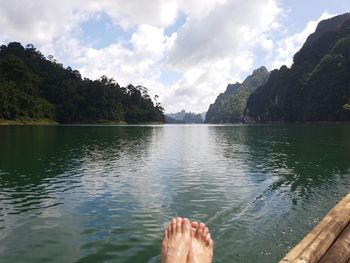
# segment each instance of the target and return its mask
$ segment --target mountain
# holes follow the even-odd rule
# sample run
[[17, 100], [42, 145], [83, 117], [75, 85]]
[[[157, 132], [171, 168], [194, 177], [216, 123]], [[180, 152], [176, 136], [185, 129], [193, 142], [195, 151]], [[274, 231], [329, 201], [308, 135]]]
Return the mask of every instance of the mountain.
[[203, 119], [202, 116], [203, 113], [197, 114], [193, 112], [187, 112], [184, 110], [181, 111], [176, 113], [170, 113], [165, 115], [166, 124], [167, 123], [203, 123]]
[[185, 121], [183, 120], [179, 120], [167, 115], [165, 115], [165, 123], [170, 124], [185, 124]]
[[346, 13], [320, 22], [317, 27], [314, 33], [309, 36], [300, 50], [294, 55], [293, 64], [290, 69], [283, 65], [279, 70], [272, 71], [268, 81], [260, 87], [248, 98], [244, 116], [245, 122], [274, 122], [333, 121], [350, 121], [350, 111], [346, 111], [350, 96], [350, 14]]
[[269, 76], [269, 73], [265, 67], [261, 67], [257, 69], [241, 83], [229, 84], [225, 92], [220, 94], [215, 101], [215, 103], [210, 105], [205, 119], [205, 123], [237, 123], [243, 121], [243, 115], [247, 100], [250, 94], [254, 92], [257, 88], [266, 82]]
[[201, 114], [197, 114], [192, 112], [187, 112], [189, 113], [186, 113], [183, 119], [185, 123], [203, 123], [203, 120]]
[[103, 76], [98, 80], [82, 79], [78, 70], [73, 70], [69, 67], [65, 68], [51, 56], [46, 58], [32, 45], [28, 45], [24, 48], [19, 42], [13, 42], [0, 47], [0, 119], [9, 120], [33, 120], [46, 119], [55, 121], [59, 123], [84, 123], [107, 122], [125, 122], [129, 123], [152, 122], [164, 122], [163, 108], [158, 102], [154, 105], [145, 87], [129, 85], [121, 88], [118, 83], [113, 80]]
[[179, 112], [173, 113], [167, 113], [166, 116], [170, 117], [176, 120], [183, 120], [184, 116], [186, 115], [186, 111], [184, 109]]

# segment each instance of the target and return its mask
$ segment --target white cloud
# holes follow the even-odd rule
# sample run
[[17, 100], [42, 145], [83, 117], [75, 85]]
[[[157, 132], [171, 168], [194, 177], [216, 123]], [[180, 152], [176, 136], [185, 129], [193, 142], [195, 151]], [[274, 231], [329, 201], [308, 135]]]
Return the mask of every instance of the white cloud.
[[140, 25], [135, 33], [133, 33], [130, 42], [133, 49], [129, 49], [120, 44], [114, 44], [102, 49], [84, 48], [82, 53], [78, 59], [78, 61], [81, 66], [81, 73], [92, 78], [97, 78], [103, 75], [114, 77], [120, 84], [124, 85], [131, 83], [145, 85], [146, 80], [151, 80], [159, 76], [159, 68], [165, 53], [172, 40], [164, 35], [164, 29], [148, 25]]
[[[32, 43], [46, 55], [53, 54], [60, 61], [64, 61], [66, 65], [74, 64], [79, 66], [79, 69], [84, 76], [95, 78], [105, 75], [112, 77], [122, 84], [146, 82], [155, 75], [156, 68], [174, 38], [164, 36], [164, 28], [158, 25], [167, 25], [173, 22], [177, 13], [177, 6], [175, 1], [150, 0], [144, 1], [114, 1], [102, 0], [98, 2], [90, 0], [78, 0], [73, 2], [66, 0], [59, 1], [29, 0], [0, 1], [0, 42], [19, 41], [23, 44]], [[115, 43], [101, 49], [95, 49], [90, 44], [84, 45], [79, 39], [79, 28], [81, 23], [92, 17], [96, 16], [97, 12], [106, 12], [119, 25], [133, 28], [133, 33], [131, 39], [124, 39], [123, 43]], [[129, 44], [130, 48], [124, 47], [125, 43]]]
[[50, 1], [50, 5], [45, 1], [28, 1], [15, 0], [11, 1], [1, 1], [0, 6], [0, 15], [1, 19], [0, 28], [0, 42], [17, 40], [26, 43], [32, 43], [43, 44], [48, 43], [58, 36], [70, 31], [83, 17], [77, 13], [73, 14], [71, 7], [69, 5], [56, 1]]
[[178, 7], [175, 1], [151, 0], [130, 0], [126, 1], [122, 0], [102, 0], [98, 1], [88, 0], [77, 0], [73, 1], [65, 0], [58, 1], [36, 0], [13, 0], [11, 1], [0, 1], [0, 41], [10, 41], [15, 39], [24, 42], [42, 44], [52, 41], [56, 38], [71, 31], [92, 14], [99, 12], [103, 12], [107, 14], [117, 23], [125, 27], [133, 27], [142, 24], [148, 24], [162, 27], [170, 25], [175, 21], [178, 11]]
[[178, 6], [176, 1], [168, 0], [169, 1], [157, 0], [127, 0], [129, 1], [121, 0], [102, 0], [98, 1], [88, 0], [79, 0], [80, 6], [84, 6], [88, 11], [105, 12], [114, 19], [116, 23], [121, 25], [127, 28], [134, 25], [147, 24], [159, 26], [163, 27], [171, 24], [175, 21], [178, 11]]
[[253, 48], [257, 43], [257, 37], [259, 37], [267, 31], [271, 30], [271, 26], [275, 20], [280, 11], [274, 0], [253, 0], [249, 1], [239, 0], [235, 1], [228, 1], [217, 6], [208, 15], [196, 20], [189, 20], [187, 24], [178, 32], [178, 36], [173, 49], [169, 55], [169, 63], [176, 68], [188, 68], [194, 65], [215, 59], [220, 59], [226, 57], [230, 57], [234, 60], [234, 56], [243, 50], [248, 50]]
[[254, 55], [254, 49], [259, 46], [271, 51], [273, 43], [266, 33], [278, 26], [277, 20], [280, 10], [275, 1], [271, 0], [254, 0], [248, 1], [237, 0], [233, 1], [222, 1], [203, 16], [190, 19], [183, 28], [179, 30], [173, 47], [169, 53], [168, 64], [174, 69], [184, 73], [183, 78], [172, 87], [172, 93], [164, 101], [168, 111], [174, 111], [183, 108], [199, 111], [206, 111], [209, 105], [214, 102], [216, 96], [226, 88], [227, 84], [241, 79], [242, 75], [246, 75], [253, 69]]
[[[275, 45], [267, 33], [278, 26], [277, 20], [281, 11], [274, 0], [128, 0], [105, 0], [95, 1], [91, 0], [59, 1], [33, 0], [0, 1], [0, 42], [17, 41], [35, 44], [45, 55], [52, 54], [67, 65], [76, 65], [83, 75], [92, 78], [97, 78], [103, 75], [115, 78], [122, 86], [131, 83], [144, 85], [150, 88], [151, 94], [158, 93], [168, 112], [183, 109], [195, 111], [204, 111], [225, 88], [228, 83], [239, 80], [251, 71], [254, 63], [254, 48], [258, 45], [269, 51]], [[132, 33], [131, 37], [99, 49], [93, 48], [92, 44], [83, 44], [78, 34], [81, 24], [99, 13], [105, 13], [119, 26]], [[165, 86], [159, 79], [164, 68], [175, 70], [183, 76], [172, 86]], [[165, 36], [164, 29], [168, 26], [173, 25], [181, 12], [187, 17], [187, 23], [170, 37]]]
[[233, 1], [231, 0], [182, 0], [178, 0], [179, 6], [179, 7], [183, 13], [184, 12], [189, 17], [193, 20], [197, 20], [198, 19], [200, 20], [207, 16], [218, 6], [222, 4], [224, 4], [228, 1]]
[[293, 57], [296, 52], [299, 51], [309, 35], [314, 32], [319, 22], [325, 19], [332, 17], [334, 15], [327, 13], [329, 12], [324, 12], [317, 20], [309, 21], [304, 29], [300, 32], [294, 34], [283, 39], [277, 43], [277, 47], [276, 51], [277, 55], [272, 64], [271, 68], [274, 69], [279, 68], [283, 65], [290, 67], [293, 62]]
[[252, 53], [248, 52], [238, 54], [233, 61], [231, 58], [225, 58], [202, 64], [193, 67], [185, 72], [183, 76], [177, 83], [172, 86], [170, 91], [163, 100], [167, 108], [166, 108], [168, 112], [178, 111], [180, 109], [189, 109], [196, 112], [202, 112], [207, 110], [209, 105], [213, 103], [218, 94], [224, 90], [228, 84], [240, 79], [242, 72], [249, 72], [253, 64], [253, 58]]
[[163, 53], [165, 48], [164, 44], [166, 40], [164, 36], [164, 29], [144, 24], [143, 24], [138, 27], [138, 31], [133, 34], [131, 40], [133, 46], [135, 51], [136, 52], [157, 57]]

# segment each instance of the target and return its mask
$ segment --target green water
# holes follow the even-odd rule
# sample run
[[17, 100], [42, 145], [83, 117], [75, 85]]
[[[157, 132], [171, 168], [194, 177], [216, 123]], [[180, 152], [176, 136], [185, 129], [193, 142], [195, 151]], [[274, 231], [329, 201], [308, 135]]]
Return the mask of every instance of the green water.
[[276, 262], [314, 226], [350, 189], [350, 125], [314, 125], [246, 126], [167, 125], [159, 126], [0, 127], [0, 262], [158, 262], [162, 232], [169, 220], [178, 215], [205, 222], [209, 226], [215, 243], [214, 262]]

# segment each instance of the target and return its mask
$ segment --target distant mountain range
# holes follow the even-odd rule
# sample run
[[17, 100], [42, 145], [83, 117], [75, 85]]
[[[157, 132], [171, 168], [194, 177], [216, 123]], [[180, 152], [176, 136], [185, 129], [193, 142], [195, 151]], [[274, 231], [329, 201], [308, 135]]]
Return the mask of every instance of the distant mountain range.
[[283, 66], [278, 70], [274, 70], [270, 73], [263, 67], [256, 70], [242, 84], [238, 83], [228, 85], [226, 91], [218, 96], [214, 104], [210, 105], [205, 121], [207, 123], [234, 123], [238, 122], [255, 123], [278, 122], [303, 122], [326, 121], [350, 121], [350, 14], [346, 13], [320, 22], [317, 27], [315, 32], [309, 36], [300, 51], [295, 54], [291, 68]]
[[250, 95], [260, 86], [266, 82], [269, 76], [268, 70], [264, 67], [259, 67], [261, 68], [257, 69], [241, 83], [231, 84], [228, 85], [226, 91], [218, 96], [214, 103], [210, 105], [205, 119], [205, 123], [235, 123], [243, 121], [243, 115], [247, 100]]
[[181, 111], [176, 113], [173, 113], [165, 114], [165, 119], [166, 123], [184, 123], [203, 123], [204, 117], [205, 119], [206, 112], [197, 114], [193, 112], [187, 112], [184, 110]]

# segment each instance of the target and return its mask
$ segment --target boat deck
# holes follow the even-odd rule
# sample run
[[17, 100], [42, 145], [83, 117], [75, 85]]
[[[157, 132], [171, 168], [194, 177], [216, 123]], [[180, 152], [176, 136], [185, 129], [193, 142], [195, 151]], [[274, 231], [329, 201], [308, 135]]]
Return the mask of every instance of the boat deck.
[[332, 263], [350, 263], [350, 194], [349, 194], [339, 202], [320, 222], [309, 234], [286, 255], [279, 263]]

